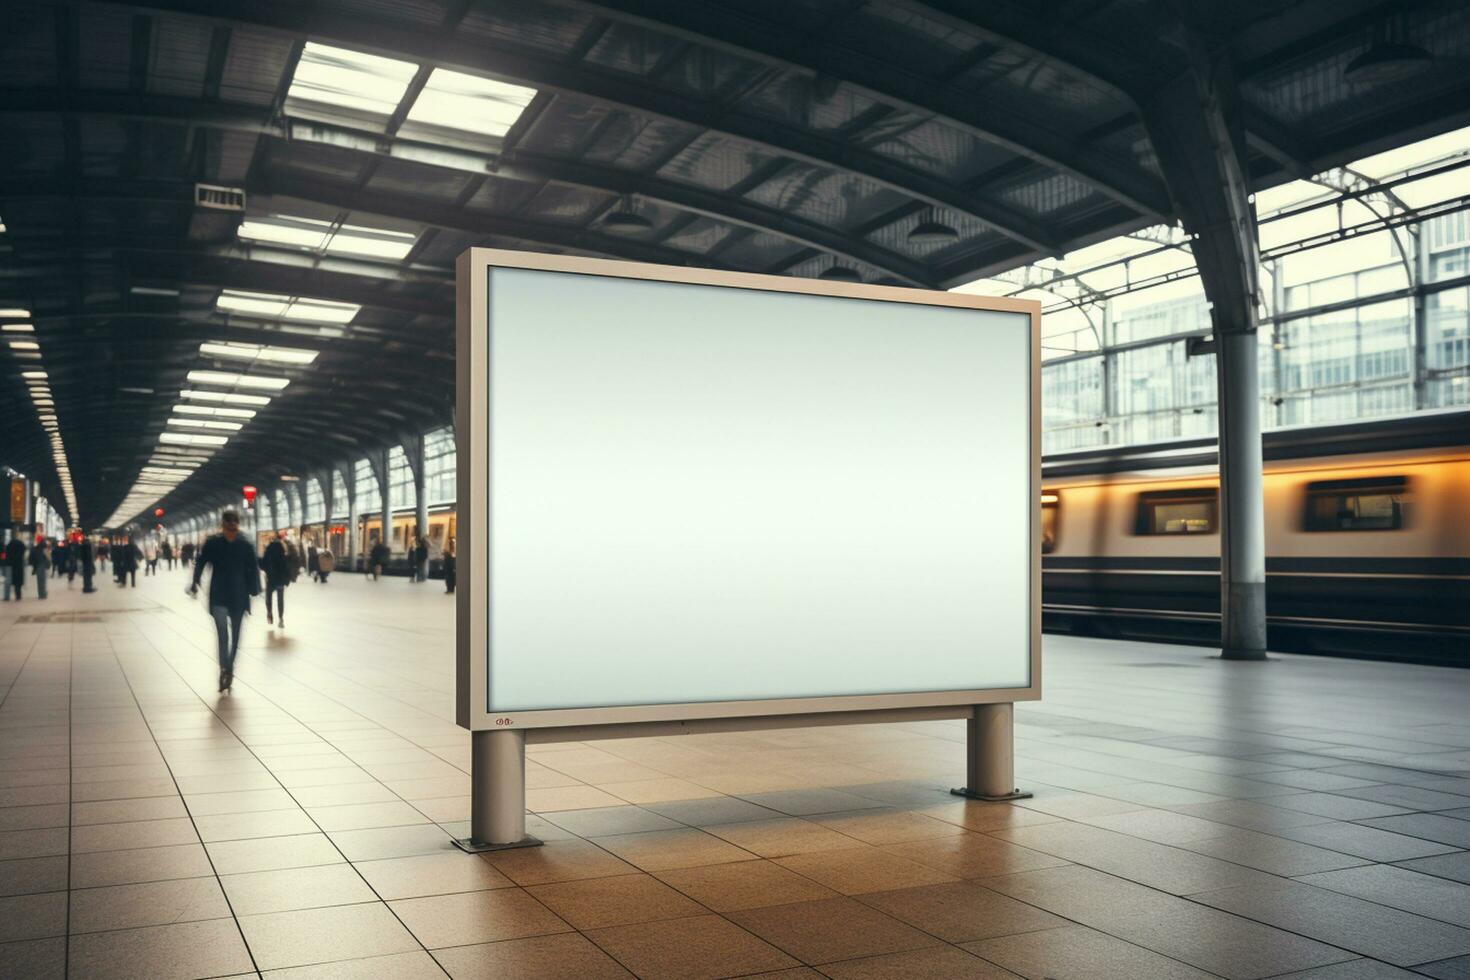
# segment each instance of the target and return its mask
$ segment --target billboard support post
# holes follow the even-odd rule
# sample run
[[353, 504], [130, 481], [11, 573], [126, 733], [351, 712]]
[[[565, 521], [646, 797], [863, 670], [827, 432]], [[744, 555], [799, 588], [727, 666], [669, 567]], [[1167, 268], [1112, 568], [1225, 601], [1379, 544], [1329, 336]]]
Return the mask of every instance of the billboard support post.
[[541, 845], [542, 841], [527, 835], [525, 816], [525, 735], [523, 731], [490, 730], [473, 732], [472, 738], [471, 835], [468, 839], [454, 841], [460, 849], [472, 853]]
[[952, 794], [971, 799], [995, 802], [1029, 798], [1033, 793], [1020, 791], [1015, 785], [1014, 770], [1013, 702], [975, 705], [967, 721], [967, 781], [964, 787], [951, 790]]

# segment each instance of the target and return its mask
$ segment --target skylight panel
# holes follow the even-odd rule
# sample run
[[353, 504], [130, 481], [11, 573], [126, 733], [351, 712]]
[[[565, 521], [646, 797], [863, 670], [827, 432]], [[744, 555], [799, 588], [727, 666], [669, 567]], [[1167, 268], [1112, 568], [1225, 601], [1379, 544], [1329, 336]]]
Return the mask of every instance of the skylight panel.
[[393, 261], [402, 260], [412, 249], [417, 236], [412, 233], [354, 225], [339, 225], [321, 220], [281, 215], [273, 215], [267, 218], [245, 221], [237, 231], [241, 240], [262, 242], [300, 248], [325, 254], [356, 255]]
[[237, 231], [238, 237], [245, 240], [266, 242], [317, 250], [324, 248], [330, 235], [331, 223], [310, 219], [284, 218], [273, 218], [269, 220], [247, 220], [242, 222]]
[[535, 89], [439, 68], [435, 68], [408, 114], [407, 121], [476, 135], [500, 137], [506, 134], [536, 94]]
[[261, 407], [268, 405], [271, 399], [265, 396], [185, 389], [180, 392], [180, 397], [190, 400], [243, 405], [251, 405]]
[[252, 418], [257, 414], [253, 409], [247, 409], [229, 408], [183, 404], [177, 404], [172, 407], [173, 412], [186, 415], [248, 419]]
[[200, 344], [200, 354], [219, 358], [301, 365], [311, 364], [317, 357], [319, 352], [306, 349], [279, 347], [238, 342], [211, 341]]
[[31, 315], [29, 309], [19, 308], [0, 308], [0, 319], [19, 319], [24, 320], [29, 319]]
[[355, 304], [288, 296], [223, 290], [217, 302], [219, 311], [266, 319], [293, 319], [313, 322], [348, 323], [354, 318], [361, 307]]
[[224, 446], [228, 441], [228, 437], [202, 434], [169, 432], [165, 431], [159, 437], [161, 443], [172, 445], [193, 446]]
[[33, 333], [34, 329], [33, 325], [29, 323], [8, 323], [0, 326], [0, 332], [13, 333]]
[[238, 431], [243, 428], [243, 423], [238, 422], [220, 421], [212, 419], [202, 419], [182, 417], [171, 417], [166, 420], [168, 425], [186, 428], [207, 429], [213, 429], [225, 431]]
[[386, 117], [395, 111], [417, 69], [416, 64], [334, 47], [309, 41], [304, 48], [287, 93], [288, 111], [293, 102], [341, 108]]
[[233, 388], [237, 387], [279, 391], [289, 385], [289, 379], [256, 376], [224, 372], [206, 371], [190, 371], [187, 375], [188, 380], [196, 384], [202, 384]]

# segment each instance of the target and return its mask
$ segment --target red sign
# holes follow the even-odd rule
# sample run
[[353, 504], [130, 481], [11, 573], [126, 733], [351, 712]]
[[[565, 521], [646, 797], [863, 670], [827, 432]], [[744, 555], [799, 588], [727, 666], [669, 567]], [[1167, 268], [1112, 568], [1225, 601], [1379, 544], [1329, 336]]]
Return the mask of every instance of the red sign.
[[162, 517], [164, 514], [164, 509], [160, 508], [156, 508], [154, 512], [155, 517]]
[[247, 504], [253, 502], [258, 492], [256, 487], [252, 485], [246, 485], [242, 487], [242, 493]]

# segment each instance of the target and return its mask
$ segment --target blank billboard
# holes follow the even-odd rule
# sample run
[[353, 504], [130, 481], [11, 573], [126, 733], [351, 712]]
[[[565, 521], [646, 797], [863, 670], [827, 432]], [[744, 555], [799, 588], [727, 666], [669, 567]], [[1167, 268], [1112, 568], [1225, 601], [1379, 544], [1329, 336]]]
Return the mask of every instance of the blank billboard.
[[488, 278], [475, 356], [484, 358], [482, 408], [483, 454], [470, 478], [484, 481], [481, 510], [470, 523], [475, 561], [464, 603], [485, 603], [484, 668], [484, 712], [495, 715], [557, 710], [774, 701], [1027, 688], [1033, 681], [1034, 346], [1031, 312], [911, 302], [854, 295], [831, 295], [492, 265], [473, 271]]

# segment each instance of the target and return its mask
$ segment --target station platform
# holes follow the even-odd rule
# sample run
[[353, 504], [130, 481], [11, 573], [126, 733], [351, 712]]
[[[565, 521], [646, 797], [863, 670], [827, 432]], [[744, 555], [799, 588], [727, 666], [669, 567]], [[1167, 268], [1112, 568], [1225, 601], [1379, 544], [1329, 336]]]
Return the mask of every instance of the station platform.
[[178, 568], [121, 590], [103, 575], [93, 596], [52, 581], [50, 598], [0, 606], [0, 977], [543, 978], [821, 977], [1319, 980], [1470, 977], [1470, 672], [1288, 655], [1263, 663], [1223, 663], [1201, 648], [1046, 638], [1043, 702], [1017, 706], [1018, 783], [1036, 795], [1009, 805], [960, 801], [947, 792], [964, 778], [964, 725], [957, 721], [531, 746], [528, 767], [529, 828], [546, 846], [472, 857], [450, 843], [468, 833], [470, 741], [453, 719], [453, 601], [440, 584], [336, 574], [327, 586], [303, 579], [287, 591], [287, 628], [268, 628], [261, 605], [247, 622], [233, 693], [218, 695], [212, 624]]

